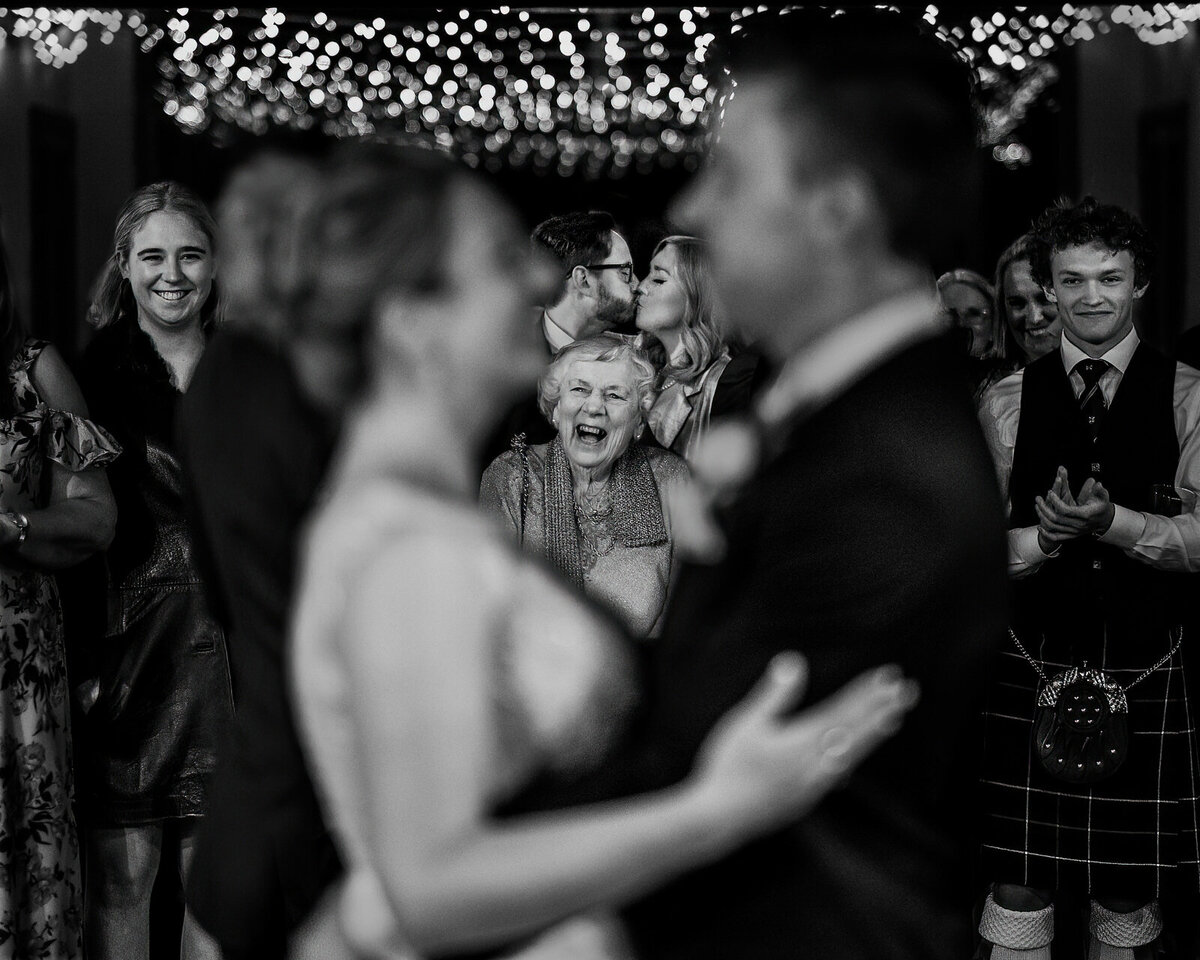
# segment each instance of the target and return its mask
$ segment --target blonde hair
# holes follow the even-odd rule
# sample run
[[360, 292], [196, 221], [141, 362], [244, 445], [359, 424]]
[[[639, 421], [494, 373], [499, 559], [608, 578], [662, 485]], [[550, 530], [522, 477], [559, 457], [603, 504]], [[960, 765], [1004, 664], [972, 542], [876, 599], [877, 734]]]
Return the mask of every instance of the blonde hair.
[[726, 349], [717, 298], [711, 276], [711, 268], [704, 239], [692, 236], [670, 235], [659, 242], [652, 253], [655, 257], [668, 246], [675, 247], [677, 268], [676, 277], [685, 295], [685, 310], [680, 338], [687, 359], [682, 367], [668, 369], [665, 351], [652, 337], [643, 332], [637, 338], [639, 344], [662, 371], [685, 383], [690, 383], [700, 376]]

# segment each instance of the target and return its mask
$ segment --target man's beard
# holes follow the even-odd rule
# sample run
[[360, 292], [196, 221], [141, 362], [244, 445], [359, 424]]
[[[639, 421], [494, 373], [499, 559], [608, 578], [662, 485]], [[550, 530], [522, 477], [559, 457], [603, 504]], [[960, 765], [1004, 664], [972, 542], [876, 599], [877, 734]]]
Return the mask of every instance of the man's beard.
[[636, 302], [632, 297], [627, 301], [619, 300], [603, 288], [600, 288], [597, 309], [594, 322], [591, 326], [598, 332], [632, 325], [636, 316]]

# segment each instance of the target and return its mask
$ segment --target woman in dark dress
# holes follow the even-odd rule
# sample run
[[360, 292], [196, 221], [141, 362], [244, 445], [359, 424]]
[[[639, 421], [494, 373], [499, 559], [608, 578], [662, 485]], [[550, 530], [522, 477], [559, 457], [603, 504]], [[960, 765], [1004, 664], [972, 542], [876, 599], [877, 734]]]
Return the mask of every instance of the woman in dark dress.
[[639, 339], [661, 369], [658, 397], [647, 415], [647, 423], [656, 440], [664, 447], [691, 461], [712, 419], [744, 410], [766, 371], [757, 354], [748, 350], [732, 350], [722, 334], [703, 239], [673, 234], [657, 244], [647, 275], [638, 288], [636, 324], [642, 333]]
[[[84, 686], [83, 748], [80, 765], [88, 863], [87, 942], [91, 960], [148, 958], [151, 893], [164, 844], [176, 845], [183, 874], [189, 869], [195, 823], [207, 810], [206, 779], [212, 770], [221, 729], [233, 708], [224, 636], [209, 610], [193, 558], [192, 539], [184, 513], [180, 464], [176, 456], [175, 411], [216, 319], [218, 300], [214, 286], [214, 223], [201, 201], [185, 188], [167, 181], [139, 189], [127, 200], [117, 219], [113, 254], [98, 283], [88, 318], [100, 329], [84, 357], [82, 384], [94, 415], [126, 449], [111, 477], [119, 513], [115, 539], [109, 551], [108, 632]], [[184, 919], [182, 957], [217, 957], [215, 947], [188, 915]]]

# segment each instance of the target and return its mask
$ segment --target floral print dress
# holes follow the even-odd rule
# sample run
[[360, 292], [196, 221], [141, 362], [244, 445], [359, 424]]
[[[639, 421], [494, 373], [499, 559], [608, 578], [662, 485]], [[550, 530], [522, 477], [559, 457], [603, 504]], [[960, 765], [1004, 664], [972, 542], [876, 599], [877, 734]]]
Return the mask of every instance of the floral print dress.
[[[81, 954], [82, 890], [77, 832], [71, 806], [73, 789], [68, 690], [59, 597], [51, 574], [8, 563], [0, 556], [0, 889], [0, 958], [78, 958]], [[20, 350], [8, 374], [16, 403], [16, 416], [0, 420], [0, 511], [28, 511], [37, 507], [47, 460], [76, 472], [105, 465], [115, 459], [121, 449], [103, 429], [70, 413], [51, 409], [40, 399], [29, 373], [46, 343], [29, 339]]]

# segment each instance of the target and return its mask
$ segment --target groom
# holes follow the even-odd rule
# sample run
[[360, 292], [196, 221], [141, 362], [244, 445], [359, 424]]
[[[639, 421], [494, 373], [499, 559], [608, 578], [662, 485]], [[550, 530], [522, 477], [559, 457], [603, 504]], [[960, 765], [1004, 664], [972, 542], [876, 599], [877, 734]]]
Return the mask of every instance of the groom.
[[911, 960], [966, 958], [971, 950], [971, 832], [975, 721], [982, 678], [1006, 621], [1005, 540], [996, 482], [952, 344], [939, 332], [930, 267], [966, 219], [975, 127], [966, 73], [932, 37], [919, 35], [915, 17], [861, 9], [831, 18], [817, 10], [750, 17], [731, 41], [727, 61], [736, 84], [711, 160], [671, 214], [710, 240], [721, 292], [738, 333], [764, 348], [781, 373], [759, 401], [754, 427], [726, 427], [722, 449], [697, 463], [701, 482], [742, 469], [748, 477], [719, 516], [725, 551], [715, 563], [685, 567], [655, 658], [652, 702], [628, 768], [638, 771], [637, 790], [659, 787], [686, 777], [705, 735], [783, 649], [800, 649], [810, 661], [814, 702], [869, 666], [894, 661], [921, 683], [922, 701], [901, 730], [806, 819], [683, 878], [626, 911], [636, 947], [644, 958]]

